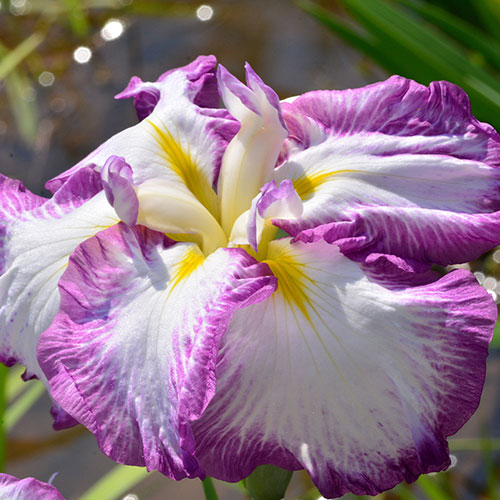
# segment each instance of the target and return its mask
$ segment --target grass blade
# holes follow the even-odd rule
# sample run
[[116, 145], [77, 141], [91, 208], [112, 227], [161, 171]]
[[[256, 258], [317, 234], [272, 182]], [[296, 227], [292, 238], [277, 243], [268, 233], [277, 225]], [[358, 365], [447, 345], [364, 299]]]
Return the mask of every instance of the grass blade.
[[403, 4], [459, 41], [469, 48], [478, 52], [484, 56], [493, 66], [500, 69], [500, 44], [494, 39], [484, 35], [474, 26], [462, 20], [449, 12], [428, 3], [415, 3], [408, 0], [400, 0]]
[[25, 383], [29, 385], [28, 389], [24, 391], [20, 397], [6, 409], [4, 417], [4, 425], [6, 432], [10, 431], [23, 416], [45, 392], [45, 388], [41, 382], [35, 380]]
[[130, 489], [146, 478], [149, 474], [145, 468], [120, 465], [117, 465], [103, 477], [92, 487], [79, 498], [79, 500], [117, 500], [124, 494], [128, 493]]
[[451, 499], [447, 492], [438, 485], [434, 479], [436, 477], [431, 477], [428, 475], [423, 475], [418, 478], [417, 483], [420, 488], [426, 495], [429, 500], [444, 500]]
[[13, 70], [30, 54], [42, 43], [45, 37], [42, 33], [35, 32], [16, 47], [10, 51], [4, 47], [2, 47], [2, 59], [0, 62], [0, 80], [4, 79], [9, 73]]
[[353, 17], [359, 21], [372, 39], [373, 48], [366, 53], [389, 70], [424, 83], [428, 83], [433, 80], [448, 80], [460, 85], [470, 96], [473, 106], [473, 111], [479, 119], [490, 122], [496, 127], [500, 127], [500, 80], [467, 58], [462, 48], [448, 36], [413, 19], [408, 13], [384, 0], [341, 0]]
[[30, 100], [26, 99], [27, 93], [33, 91], [30, 81], [24, 74], [17, 70], [13, 70], [5, 80], [5, 86], [10, 107], [13, 114], [18, 129], [21, 136], [26, 143], [30, 145], [34, 144], [37, 133], [38, 121], [38, 110], [36, 100]]

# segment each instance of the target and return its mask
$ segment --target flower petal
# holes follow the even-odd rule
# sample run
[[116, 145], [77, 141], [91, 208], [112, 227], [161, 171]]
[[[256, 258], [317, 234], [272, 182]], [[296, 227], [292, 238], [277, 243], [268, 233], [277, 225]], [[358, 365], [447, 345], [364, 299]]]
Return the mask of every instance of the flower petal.
[[56, 190], [79, 169], [86, 166], [92, 166], [100, 171], [110, 156], [122, 157], [133, 169], [133, 183], [137, 185], [152, 179], [165, 179], [187, 188], [197, 200], [216, 217], [218, 210], [217, 198], [212, 185], [216, 182], [223, 152], [228, 142], [238, 130], [239, 125], [225, 110], [201, 107], [194, 102], [199, 94], [199, 86], [215, 78], [214, 73], [215, 59], [210, 58], [200, 65], [195, 75], [199, 78], [194, 82], [190, 80], [192, 75], [183, 68], [171, 71], [154, 84], [159, 93], [158, 102], [149, 115], [138, 124], [115, 135], [72, 168], [47, 183], [49, 189]]
[[0, 500], [64, 500], [63, 496], [58, 492], [56, 488], [31, 477], [20, 480], [10, 475], [1, 473], [0, 476]]
[[220, 249], [205, 259], [196, 245], [191, 243], [174, 243], [161, 234], [139, 226], [132, 228], [119, 224], [83, 243], [73, 254], [66, 272], [60, 280], [61, 309], [50, 328], [40, 337], [38, 359], [50, 383], [51, 393], [66, 411], [96, 434], [101, 450], [116, 461], [156, 469], [173, 478], [204, 476], [198, 463], [190, 423], [200, 416], [215, 392], [215, 365], [219, 341], [235, 310], [267, 298], [275, 289], [275, 279], [266, 265], [257, 262], [240, 249]]
[[29, 377], [34, 375], [45, 381], [35, 357], [36, 346], [39, 336], [51, 323], [59, 307], [59, 297], [57, 283], [65, 268], [70, 254], [79, 243], [102, 229], [119, 221], [114, 210], [108, 203], [103, 192], [96, 193], [101, 187], [99, 176], [90, 169], [83, 169], [49, 200], [30, 194], [19, 181], [2, 178], [0, 197], [0, 231], [1, 235], [0, 258], [2, 269], [0, 280], [0, 360], [9, 365], [18, 362], [26, 366]]
[[135, 191], [139, 209], [137, 223], [158, 231], [166, 233], [174, 239], [188, 236], [187, 241], [192, 241], [198, 244], [206, 256], [218, 248], [225, 247], [227, 243], [227, 238], [214, 216], [190, 194], [188, 190], [184, 187], [163, 179], [145, 181], [137, 187]]
[[353, 236], [363, 235], [371, 242], [367, 251], [394, 254], [421, 261], [445, 264], [472, 260], [500, 242], [500, 138], [490, 126], [479, 122], [471, 115], [468, 98], [460, 88], [446, 82], [434, 82], [428, 88], [400, 77], [393, 77], [385, 82], [354, 90], [310, 92], [283, 106], [284, 114], [290, 133], [281, 156], [282, 164], [275, 172], [276, 180], [291, 179], [304, 204], [304, 216], [297, 221], [281, 221], [276, 224], [294, 236], [305, 230], [309, 231], [298, 239], [312, 241], [314, 231], [325, 232], [321, 225], [342, 221], [353, 221]]
[[105, 163], [101, 172], [101, 178], [106, 197], [110, 205], [114, 207], [115, 211], [122, 221], [131, 226], [135, 225], [137, 221], [139, 209], [139, 204], [137, 196], [133, 187], [132, 180], [133, 173], [131, 168], [122, 157], [112, 156]]
[[176, 73], [181, 73], [187, 82], [186, 90], [186, 94], [191, 101], [197, 106], [209, 108], [217, 108], [219, 105], [219, 95], [217, 89], [217, 82], [214, 69], [217, 63], [215, 56], [200, 56], [191, 63], [183, 67], [168, 71], [160, 76], [157, 82], [143, 82], [139, 77], [133, 77], [125, 90], [115, 96], [118, 99], [133, 97], [139, 121], [149, 116], [158, 103], [160, 96], [160, 83], [166, 80], [172, 75]]
[[346, 492], [375, 495], [403, 480], [414, 481], [419, 474], [444, 469], [450, 462], [445, 438], [458, 430], [477, 407], [483, 384], [488, 343], [491, 338], [496, 316], [495, 304], [470, 273], [460, 270], [425, 285], [394, 290], [368, 279], [361, 267], [324, 242], [290, 245], [286, 239], [270, 242], [267, 262], [278, 279], [278, 289], [268, 300], [236, 312], [221, 345], [217, 367], [217, 393], [205, 412], [193, 426], [198, 456], [207, 473], [219, 479], [235, 481], [247, 476], [257, 465], [270, 463], [289, 469], [306, 468], [325, 498], [337, 497]]
[[226, 70], [223, 66], [219, 66], [218, 73], [222, 98], [228, 110], [241, 124], [241, 128], [228, 146], [223, 158], [218, 187], [218, 193], [221, 209], [221, 222], [226, 234], [230, 234], [232, 226], [239, 216], [247, 210], [262, 186], [269, 180], [279, 154], [283, 140], [288, 134], [281, 113], [281, 109], [278, 97], [271, 88], [264, 84], [247, 63], [246, 68], [246, 76], [248, 87], [244, 85]]

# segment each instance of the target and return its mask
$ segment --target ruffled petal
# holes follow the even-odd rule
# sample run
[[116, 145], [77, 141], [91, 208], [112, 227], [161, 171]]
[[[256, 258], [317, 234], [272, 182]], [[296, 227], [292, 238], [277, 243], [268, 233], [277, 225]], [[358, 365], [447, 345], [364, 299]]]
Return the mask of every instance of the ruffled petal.
[[50, 328], [41, 336], [38, 349], [38, 359], [49, 381], [52, 395], [65, 410], [94, 433], [103, 452], [118, 462], [156, 469], [173, 478], [204, 476], [198, 462], [190, 423], [199, 417], [215, 393], [215, 365], [219, 342], [235, 310], [267, 298], [275, 289], [276, 281], [265, 264], [258, 263], [241, 249], [220, 249], [206, 258], [193, 243], [174, 243], [163, 235], [140, 226], [132, 228], [119, 224], [86, 241], [73, 253], [67, 270], [60, 281], [61, 309]]
[[6, 474], [0, 474], [0, 500], [64, 500], [63, 496], [58, 492], [56, 488], [50, 485], [31, 477], [20, 480], [13, 476]]
[[83, 169], [49, 200], [31, 194], [17, 181], [2, 177], [0, 184], [0, 261], [2, 266], [0, 280], [0, 360], [8, 365], [18, 362], [27, 367], [27, 378], [34, 375], [45, 380], [35, 357], [36, 346], [39, 336], [51, 323], [59, 307], [58, 281], [67, 265], [68, 257], [78, 244], [108, 226], [116, 224], [119, 220], [115, 212], [106, 200], [98, 175], [90, 169]]
[[144, 82], [138, 77], [132, 77], [126, 89], [114, 97], [118, 99], [133, 97], [136, 110], [139, 120], [146, 118], [155, 108], [160, 98], [160, 83], [166, 80], [177, 73], [182, 74], [186, 81], [186, 95], [197, 106], [208, 108], [218, 108], [219, 104], [219, 98], [216, 75], [214, 70], [217, 63], [215, 56], [200, 56], [191, 63], [183, 67], [168, 71], [161, 75], [156, 82]]
[[460, 88], [446, 82], [433, 82], [429, 88], [400, 77], [393, 77], [385, 82], [354, 90], [311, 92], [283, 105], [284, 117], [291, 132], [281, 155], [282, 163], [275, 172], [276, 180], [291, 179], [304, 204], [304, 216], [297, 221], [281, 221], [276, 224], [295, 236], [306, 230], [306, 235], [298, 236], [303, 242], [318, 239], [328, 230], [323, 225], [344, 221], [352, 222], [352, 237], [364, 236], [365, 251], [395, 254], [405, 258], [443, 264], [468, 261], [474, 259], [500, 242], [500, 136], [488, 125], [480, 123], [471, 115], [468, 98]]
[[[247, 476], [259, 464], [272, 463], [287, 469], [305, 468], [325, 497], [332, 498], [347, 492], [375, 495], [403, 480], [413, 481], [422, 473], [442, 470], [450, 464], [446, 437], [456, 432], [470, 416], [478, 405], [485, 374], [485, 360], [497, 314], [495, 304], [470, 273], [460, 269], [440, 279], [428, 276], [420, 287], [401, 288], [404, 265], [396, 260], [382, 265], [379, 258], [371, 262], [370, 280], [358, 264], [344, 257], [335, 247], [324, 242], [290, 245], [287, 239], [270, 242], [267, 262], [278, 280], [278, 290], [268, 300], [236, 312], [221, 345], [217, 367], [217, 393], [205, 412], [193, 426], [199, 459], [208, 474], [224, 480], [235, 481]], [[376, 276], [376, 267], [381, 270], [390, 268], [388, 274]], [[387, 281], [400, 285], [390, 288], [380, 285]]]
[[[69, 178], [82, 167], [91, 166], [100, 171], [110, 156], [122, 157], [133, 169], [133, 180], [136, 185], [152, 179], [164, 179], [187, 188], [198, 201], [216, 217], [218, 212], [217, 196], [212, 186], [216, 183], [222, 155], [229, 141], [238, 130], [239, 124], [223, 109], [199, 107], [197, 97], [204, 95], [201, 99], [204, 104], [214, 99], [206, 99], [206, 84], [212, 89], [215, 76], [215, 58], [208, 58], [196, 66], [196, 71], [190, 73], [183, 68], [172, 71], [162, 76], [158, 82], [147, 85], [147, 89], [155, 89], [158, 93], [158, 100], [149, 114], [138, 124], [119, 133], [111, 138], [72, 168], [47, 183], [47, 188], [55, 191]], [[134, 87], [140, 94], [143, 84]], [[133, 96], [133, 89], [126, 93]]]

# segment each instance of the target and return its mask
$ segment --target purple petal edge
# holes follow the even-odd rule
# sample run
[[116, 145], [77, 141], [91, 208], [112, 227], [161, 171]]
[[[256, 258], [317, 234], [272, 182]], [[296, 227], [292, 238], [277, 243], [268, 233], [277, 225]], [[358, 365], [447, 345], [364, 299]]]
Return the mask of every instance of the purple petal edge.
[[43, 482], [31, 477], [26, 478], [21, 480], [8, 474], [0, 473], [0, 500], [65, 500], [63, 496], [57, 490], [54, 486]]
[[135, 106], [139, 121], [149, 116], [156, 106], [161, 96], [161, 82], [163, 82], [175, 73], [182, 74], [188, 82], [187, 87], [187, 91], [190, 98], [194, 104], [203, 108], [217, 108], [219, 104], [219, 99], [215, 69], [217, 62], [215, 56], [200, 56], [188, 65], [170, 70], [162, 74], [155, 83], [149, 82], [144, 82], [137, 76], [132, 77], [126, 88], [114, 97], [120, 99], [133, 97]]

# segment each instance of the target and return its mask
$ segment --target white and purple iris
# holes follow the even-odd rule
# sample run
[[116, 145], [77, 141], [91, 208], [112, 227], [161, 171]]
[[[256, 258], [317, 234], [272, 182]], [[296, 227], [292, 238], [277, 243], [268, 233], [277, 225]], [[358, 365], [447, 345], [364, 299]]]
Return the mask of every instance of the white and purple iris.
[[478, 122], [471, 114], [466, 93], [450, 83], [438, 82], [426, 87], [399, 77], [356, 90], [316, 91], [283, 101], [247, 66], [247, 86], [241, 83], [211, 57], [200, 57], [187, 66], [166, 73], [151, 84], [134, 77], [120, 97], [133, 97], [140, 122], [109, 139], [86, 159], [46, 184], [55, 194], [49, 201], [29, 193], [17, 180], [1, 179], [0, 327], [2, 361], [25, 363], [28, 375], [42, 378], [54, 399], [55, 426], [62, 427], [79, 421], [95, 434], [103, 452], [120, 463], [143, 465], [177, 479], [207, 475], [233, 482], [248, 476], [257, 465], [271, 463], [290, 470], [306, 469], [325, 498], [348, 492], [371, 495], [427, 472], [444, 470], [450, 463], [446, 437], [456, 432], [476, 409], [482, 389], [487, 351], [496, 317], [496, 304], [468, 271], [458, 270], [442, 276], [430, 270], [432, 264], [444, 265], [472, 260], [500, 243], [500, 136], [488, 125]]

